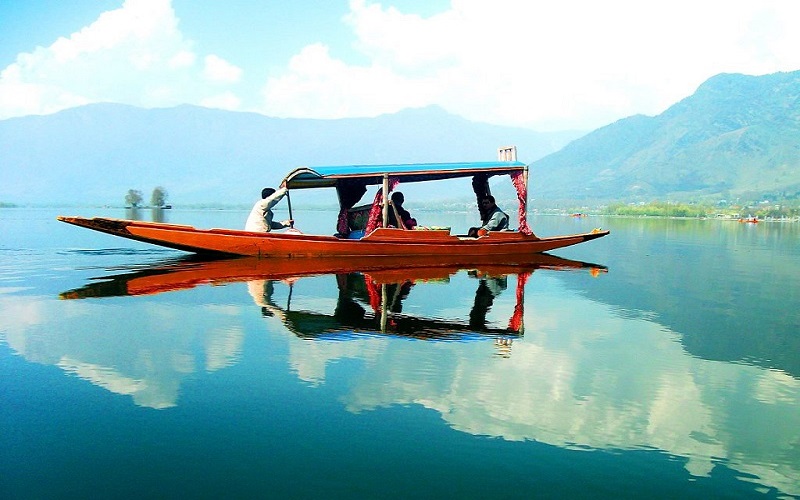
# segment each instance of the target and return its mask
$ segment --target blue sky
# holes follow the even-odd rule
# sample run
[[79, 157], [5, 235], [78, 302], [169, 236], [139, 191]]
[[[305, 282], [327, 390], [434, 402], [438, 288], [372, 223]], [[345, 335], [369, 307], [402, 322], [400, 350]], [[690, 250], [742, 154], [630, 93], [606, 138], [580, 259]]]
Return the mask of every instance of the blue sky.
[[294, 0], [0, 0], [0, 119], [52, 112], [93, 102], [117, 102], [146, 107], [168, 107], [184, 103], [284, 117], [333, 118], [373, 116], [431, 104], [474, 121], [547, 130], [592, 129], [636, 113], [656, 114], [695, 91], [704, 80], [723, 71], [758, 75], [800, 69], [799, 1], [795, 0], [672, 0], [668, 2], [642, 2], [638, 0], [562, 0], [558, 2], [507, 0], [338, 0], [316, 1]]

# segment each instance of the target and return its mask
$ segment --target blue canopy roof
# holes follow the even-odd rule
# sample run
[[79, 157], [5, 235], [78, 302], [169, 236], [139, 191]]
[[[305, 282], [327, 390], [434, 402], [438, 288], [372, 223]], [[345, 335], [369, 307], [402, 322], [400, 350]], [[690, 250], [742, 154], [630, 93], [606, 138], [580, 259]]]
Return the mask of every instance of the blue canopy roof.
[[526, 164], [516, 161], [493, 161], [489, 162], [431, 163], [405, 164], [365, 165], [299, 167], [286, 176], [285, 180], [289, 189], [324, 187], [331, 187], [336, 185], [339, 180], [346, 179], [358, 180], [367, 185], [382, 184], [384, 175], [402, 178], [402, 182], [418, 182], [472, 176], [479, 174], [483, 174], [487, 176], [500, 175], [523, 171], [527, 168]]

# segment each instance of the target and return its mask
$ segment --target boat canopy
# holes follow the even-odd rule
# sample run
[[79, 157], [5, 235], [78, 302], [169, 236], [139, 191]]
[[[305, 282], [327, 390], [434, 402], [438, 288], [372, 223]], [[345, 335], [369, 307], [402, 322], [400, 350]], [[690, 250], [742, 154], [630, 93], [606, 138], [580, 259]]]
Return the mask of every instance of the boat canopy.
[[396, 178], [404, 183], [409, 182], [418, 182], [474, 176], [480, 174], [486, 177], [497, 175], [507, 175], [524, 172], [527, 168], [527, 164], [517, 161], [493, 161], [485, 162], [437, 163], [370, 165], [330, 166], [300, 167], [288, 174], [284, 180], [289, 189], [296, 189], [330, 187], [338, 186], [340, 180], [354, 181], [363, 185], [378, 185], [383, 183], [384, 176]]
[[[335, 187], [339, 200], [340, 210], [337, 222], [337, 234], [346, 238], [351, 232], [349, 221], [349, 212], [366, 192], [369, 185], [382, 185], [372, 202], [367, 222], [364, 230], [367, 235], [381, 223], [385, 227], [388, 216], [388, 195], [399, 183], [418, 182], [468, 177], [472, 177], [472, 186], [477, 200], [490, 194], [488, 178], [498, 175], [509, 175], [516, 190], [519, 203], [519, 231], [524, 234], [533, 234], [526, 221], [527, 199], [527, 165], [514, 159], [505, 161], [366, 165], [300, 167], [289, 173], [283, 181], [288, 189], [297, 189]], [[479, 213], [482, 208], [478, 205]], [[482, 212], [481, 219], [485, 218]]]

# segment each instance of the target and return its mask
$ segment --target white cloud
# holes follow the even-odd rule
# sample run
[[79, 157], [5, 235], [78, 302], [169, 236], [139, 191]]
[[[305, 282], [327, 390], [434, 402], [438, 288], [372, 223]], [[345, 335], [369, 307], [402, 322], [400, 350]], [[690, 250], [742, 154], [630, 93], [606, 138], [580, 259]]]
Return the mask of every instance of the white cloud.
[[[183, 103], [198, 103], [212, 95], [220, 95], [220, 85], [237, 81], [242, 71], [216, 56], [206, 57], [205, 72], [194, 64], [197, 58], [191, 41], [185, 39], [178, 29], [178, 22], [169, 0], [126, 0], [121, 8], [102, 13], [94, 23], [67, 37], [61, 37], [48, 47], [38, 47], [31, 52], [19, 54], [15, 62], [0, 72], [0, 119], [28, 114], [42, 114], [92, 102], [118, 102], [147, 107], [176, 105]], [[203, 84], [203, 75], [213, 79], [213, 85]], [[227, 107], [233, 106], [233, 99], [228, 95], [224, 101]]]
[[[289, 59], [278, 73], [270, 57], [277, 53], [247, 54], [264, 43], [257, 37], [251, 47], [241, 46], [242, 59], [258, 60], [264, 69], [274, 71], [262, 87], [263, 104], [257, 110], [272, 116], [330, 118], [369, 116], [433, 104], [472, 120], [533, 127], [541, 130], [596, 127], [635, 113], [657, 114], [694, 91], [701, 82], [720, 72], [759, 74], [800, 69], [800, 31], [794, 26], [800, 17], [800, 2], [793, 0], [705, 0], [676, 0], [660, 3], [631, 0], [566, 0], [559, 2], [521, 2], [517, 0], [451, 0], [450, 9], [429, 17], [403, 13], [388, 2], [350, 0], [350, 11], [343, 19], [356, 38], [352, 47], [335, 46], [332, 40], [309, 44]], [[242, 68], [214, 54], [199, 54], [193, 42], [182, 35], [170, 0], [126, 0], [121, 8], [103, 13], [92, 24], [49, 45], [18, 55], [16, 61], [0, 71], [0, 118], [45, 113], [92, 102], [107, 101], [150, 107], [189, 103], [234, 110], [259, 99], [242, 92], [253, 85], [244, 76], [258, 73], [258, 68]], [[343, 56], [354, 48], [358, 57]]]
[[658, 4], [633, 0], [540, 2], [452, 0], [450, 10], [428, 18], [404, 14], [396, 9], [360, 0], [351, 0], [347, 20], [357, 37], [356, 47], [371, 62], [357, 67], [331, 57], [326, 47], [311, 44], [294, 57], [283, 75], [270, 78], [265, 89], [265, 113], [274, 115], [331, 118], [356, 115], [367, 116], [425, 104], [436, 104], [473, 120], [551, 128], [590, 128], [636, 113], [655, 114], [692, 93], [701, 82], [722, 71], [755, 74], [800, 69], [800, 31], [793, 27], [800, 14], [800, 3], [793, 0], [767, 0], [763, 2], [710, 0], [705, 2], [678, 0]]
[[185, 68], [193, 66], [196, 59], [196, 55], [192, 52], [188, 50], [182, 50], [173, 56], [169, 61], [169, 67], [174, 69], [181, 68]]
[[199, 102], [200, 105], [205, 107], [222, 109], [234, 111], [240, 109], [241, 105], [241, 99], [231, 92], [224, 92], [224, 93], [204, 98]]
[[66, 108], [87, 104], [91, 101], [85, 97], [68, 92], [51, 85], [36, 83], [27, 83], [22, 80], [19, 66], [13, 65], [0, 72], [0, 119], [15, 116], [42, 113], [50, 113]]
[[328, 46], [316, 44], [307, 47], [291, 60], [286, 75], [270, 79], [265, 87], [266, 114], [282, 117], [301, 116], [320, 118], [336, 118], [352, 116], [374, 116], [379, 114], [395, 112], [406, 107], [420, 106], [430, 102], [429, 90], [433, 82], [406, 79], [387, 68], [376, 65], [368, 67], [352, 67], [330, 57]]
[[209, 81], [227, 83], [236, 83], [241, 79], [242, 70], [236, 66], [215, 55], [213, 55], [206, 56], [204, 74]]

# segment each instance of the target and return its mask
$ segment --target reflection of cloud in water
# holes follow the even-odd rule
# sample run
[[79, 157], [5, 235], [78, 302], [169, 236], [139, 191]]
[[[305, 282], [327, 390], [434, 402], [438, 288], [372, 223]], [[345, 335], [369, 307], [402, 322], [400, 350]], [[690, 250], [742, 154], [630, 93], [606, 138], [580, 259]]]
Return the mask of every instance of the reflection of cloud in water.
[[295, 372], [300, 380], [311, 383], [316, 386], [324, 382], [326, 369], [330, 364], [343, 359], [357, 359], [369, 365], [380, 359], [387, 346], [386, 342], [377, 338], [362, 337], [348, 341], [318, 342], [291, 338], [289, 345], [289, 363], [291, 370]]
[[778, 404], [782, 403], [797, 404], [798, 400], [797, 387], [798, 381], [787, 374], [776, 370], [765, 370], [757, 379], [756, 392], [755, 397], [761, 402], [769, 404]]
[[20, 334], [25, 330], [39, 325], [43, 322], [42, 318], [47, 316], [46, 311], [43, 310], [41, 303], [34, 301], [17, 300], [12, 297], [8, 297], [0, 301], [0, 312], [2, 312], [3, 322], [3, 330], [9, 338], [9, 344], [13, 341], [16, 345], [15, 349], [20, 353], [24, 353], [26, 348], [26, 341], [25, 336]]
[[121, 306], [119, 301], [57, 301], [44, 297], [0, 295], [0, 317], [4, 318], [1, 339], [28, 361], [59, 366], [63, 370], [113, 393], [130, 396], [136, 405], [153, 408], [168, 408], [177, 405], [181, 381], [199, 370], [214, 371], [233, 365], [241, 357], [244, 335], [242, 327], [235, 322], [240, 311], [236, 306], [214, 305], [199, 306], [197, 313], [188, 320], [167, 303], [131, 303]]
[[56, 364], [62, 369], [111, 392], [119, 394], [132, 396], [135, 403], [140, 406], [162, 409], [176, 406], [178, 384], [170, 384], [152, 385], [143, 380], [133, 379], [122, 375], [112, 368], [83, 362], [64, 357]]
[[116, 393], [126, 395], [131, 395], [142, 390], [145, 386], [144, 381], [125, 377], [118, 373], [113, 369], [94, 364], [86, 363], [71, 359], [65, 356], [56, 365], [62, 369], [94, 384]]
[[[514, 341], [510, 358], [494, 356], [495, 347], [489, 342], [453, 343], [393, 342], [384, 350], [372, 350], [358, 382], [345, 398], [348, 411], [359, 412], [394, 405], [418, 404], [437, 411], [453, 428], [475, 435], [497, 436], [509, 440], [534, 440], [567, 448], [584, 449], [657, 449], [687, 459], [686, 468], [693, 476], [708, 476], [716, 463], [723, 462], [794, 495], [800, 493], [800, 472], [795, 455], [800, 442], [800, 382], [785, 374], [746, 365], [710, 361], [686, 355], [678, 335], [643, 319], [624, 319], [611, 313], [606, 306], [563, 296], [526, 302], [526, 337]], [[349, 349], [336, 342], [302, 343], [289, 350], [292, 366], [315, 366], [315, 381], [323, 381], [325, 363], [347, 356]], [[364, 342], [359, 344], [352, 357], [362, 358]]]
[[224, 328], [219, 328], [212, 330], [206, 334], [205, 347], [206, 360], [205, 363], [205, 371], [212, 372], [230, 366], [236, 363], [240, 357], [244, 340], [244, 334], [240, 326], [229, 326]]

